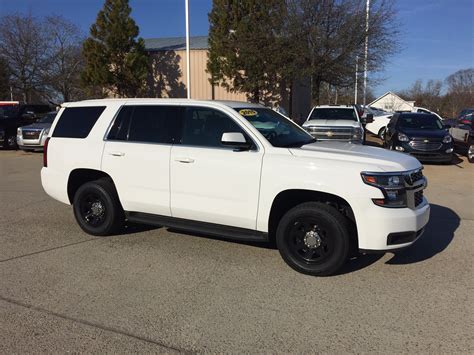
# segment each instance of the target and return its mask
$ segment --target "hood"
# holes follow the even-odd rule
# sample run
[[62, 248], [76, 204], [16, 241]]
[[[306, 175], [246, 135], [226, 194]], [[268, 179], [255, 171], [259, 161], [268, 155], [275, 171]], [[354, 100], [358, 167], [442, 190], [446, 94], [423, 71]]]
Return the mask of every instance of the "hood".
[[421, 167], [420, 162], [415, 158], [405, 154], [380, 148], [343, 142], [322, 141], [305, 145], [300, 148], [291, 148], [290, 151], [293, 155], [300, 157], [335, 160], [348, 163], [361, 165], [360, 171], [378, 171], [389, 172], [413, 170]]
[[49, 128], [53, 125], [50, 123], [35, 123], [25, 126], [20, 127], [23, 129], [42, 129]]
[[437, 138], [441, 139], [445, 137], [447, 135], [449, 135], [448, 131], [447, 131], [443, 129], [416, 129], [400, 128], [400, 132], [402, 132], [412, 138], [418, 137], [427, 138]]
[[312, 120], [309, 120], [305, 122], [304, 121], [303, 127], [315, 126], [328, 127], [360, 127], [360, 123], [357, 121], [352, 120], [330, 119], [316, 119]]

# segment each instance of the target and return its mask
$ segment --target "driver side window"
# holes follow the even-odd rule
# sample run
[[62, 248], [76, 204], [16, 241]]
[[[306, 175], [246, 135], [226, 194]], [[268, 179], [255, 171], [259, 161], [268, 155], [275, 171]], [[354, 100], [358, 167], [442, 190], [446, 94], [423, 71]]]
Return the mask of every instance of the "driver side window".
[[181, 142], [184, 145], [217, 148], [225, 148], [221, 143], [221, 139], [224, 132], [241, 132], [246, 138], [248, 142], [249, 140], [246, 134], [237, 123], [225, 114], [224, 113], [214, 109], [202, 107], [188, 107], [184, 109], [183, 129]]

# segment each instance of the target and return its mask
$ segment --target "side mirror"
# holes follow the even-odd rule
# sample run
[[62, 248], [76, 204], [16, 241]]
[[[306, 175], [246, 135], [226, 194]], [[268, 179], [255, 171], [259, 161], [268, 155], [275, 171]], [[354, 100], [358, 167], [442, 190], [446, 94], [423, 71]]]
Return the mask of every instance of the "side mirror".
[[251, 148], [252, 144], [248, 142], [244, 136], [241, 132], [224, 132], [221, 139], [221, 145], [229, 147], [234, 148], [237, 150], [248, 150]]
[[365, 122], [366, 124], [371, 123], [375, 122], [374, 121], [374, 117], [373, 114], [369, 113], [368, 113], [365, 118]]

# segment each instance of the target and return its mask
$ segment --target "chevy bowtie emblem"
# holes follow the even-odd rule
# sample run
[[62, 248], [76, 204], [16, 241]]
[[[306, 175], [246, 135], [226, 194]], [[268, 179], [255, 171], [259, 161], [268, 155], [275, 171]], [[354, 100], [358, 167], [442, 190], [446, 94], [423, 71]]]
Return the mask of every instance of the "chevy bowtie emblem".
[[333, 136], [333, 132], [331, 131], [329, 131], [326, 133], [327, 137], [332, 137]]

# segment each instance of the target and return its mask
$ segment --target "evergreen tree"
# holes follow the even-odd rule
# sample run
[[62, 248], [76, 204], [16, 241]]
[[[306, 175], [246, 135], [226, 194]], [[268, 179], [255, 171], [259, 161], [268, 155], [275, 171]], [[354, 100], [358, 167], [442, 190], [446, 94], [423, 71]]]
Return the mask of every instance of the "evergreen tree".
[[287, 52], [283, 50], [285, 37], [281, 35], [284, 26], [282, 21], [285, 8], [285, 0], [240, 0], [214, 0], [212, 9], [209, 15], [210, 26], [209, 39], [209, 54], [207, 69], [211, 76], [211, 84], [221, 84], [231, 90], [248, 93], [249, 98], [255, 102], [264, 101], [271, 95], [277, 92], [278, 83], [284, 76], [286, 56]]
[[91, 87], [100, 87], [105, 90], [109, 90], [120, 97], [134, 97], [140, 94], [145, 86], [148, 69], [148, 57], [145, 51], [143, 39], [137, 37], [139, 33], [139, 28], [130, 16], [131, 10], [127, 0], [106, 0], [103, 9], [99, 12], [95, 23], [91, 27], [90, 36], [83, 44], [83, 54], [86, 61], [86, 65], [82, 77], [85, 84]]

